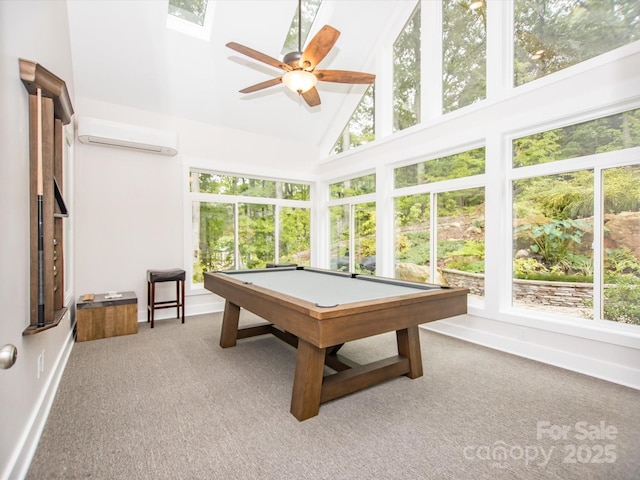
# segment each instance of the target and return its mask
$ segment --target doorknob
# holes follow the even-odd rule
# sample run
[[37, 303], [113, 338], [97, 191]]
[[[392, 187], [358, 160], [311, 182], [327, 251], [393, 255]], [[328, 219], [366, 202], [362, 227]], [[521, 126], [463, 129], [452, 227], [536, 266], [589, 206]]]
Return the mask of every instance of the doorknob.
[[8, 369], [12, 367], [15, 363], [17, 359], [17, 349], [14, 345], [8, 344], [0, 347], [0, 369]]

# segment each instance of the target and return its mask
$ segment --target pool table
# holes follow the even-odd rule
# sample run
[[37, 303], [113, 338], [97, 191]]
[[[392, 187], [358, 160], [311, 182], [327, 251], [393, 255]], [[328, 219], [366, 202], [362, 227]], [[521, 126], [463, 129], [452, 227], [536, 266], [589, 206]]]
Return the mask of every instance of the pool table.
[[[272, 334], [297, 348], [296, 362], [290, 411], [300, 422], [318, 415], [320, 404], [401, 375], [414, 379], [423, 375], [418, 328], [420, 324], [466, 313], [468, 289], [410, 282], [386, 278], [305, 267], [291, 267], [205, 273], [205, 288], [226, 299], [219, 346], [226, 348], [235, 346], [238, 339], [267, 334]], [[391, 331], [396, 331], [398, 355], [364, 365], [358, 365], [338, 354], [340, 347], [347, 342]], [[239, 328], [239, 314], [242, 307], [270, 322]], [[325, 365], [337, 373], [324, 375]]]

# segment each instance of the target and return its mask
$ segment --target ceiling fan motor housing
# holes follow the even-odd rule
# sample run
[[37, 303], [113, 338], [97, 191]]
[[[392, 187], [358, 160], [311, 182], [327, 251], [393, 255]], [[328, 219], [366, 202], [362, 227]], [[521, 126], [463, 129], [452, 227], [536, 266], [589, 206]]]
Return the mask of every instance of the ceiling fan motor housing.
[[301, 66], [299, 62], [301, 57], [302, 57], [302, 52], [298, 51], [294, 51], [286, 54], [283, 59], [283, 63], [287, 64], [288, 65], [294, 69], [298, 69], [303, 67]]

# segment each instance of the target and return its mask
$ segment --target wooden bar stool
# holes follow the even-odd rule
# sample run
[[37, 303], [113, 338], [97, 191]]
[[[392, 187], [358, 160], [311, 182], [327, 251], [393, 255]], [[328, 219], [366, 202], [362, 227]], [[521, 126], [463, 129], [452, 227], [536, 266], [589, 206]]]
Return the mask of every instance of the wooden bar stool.
[[[180, 318], [180, 308], [182, 308], [182, 323], [185, 324], [184, 311], [185, 289], [185, 270], [179, 269], [170, 269], [168, 270], [147, 270], [147, 312], [148, 316], [147, 321], [151, 323], [151, 328], [154, 328], [154, 314], [156, 309], [169, 308], [175, 307], [177, 311], [177, 318]], [[155, 284], [161, 282], [176, 282], [176, 299], [157, 302], [155, 300]]]

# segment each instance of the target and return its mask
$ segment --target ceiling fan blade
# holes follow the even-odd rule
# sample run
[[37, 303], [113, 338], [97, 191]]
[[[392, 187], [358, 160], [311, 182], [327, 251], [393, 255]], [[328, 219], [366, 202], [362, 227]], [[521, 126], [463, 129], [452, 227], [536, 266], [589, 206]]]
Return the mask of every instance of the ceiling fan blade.
[[241, 93], [250, 93], [264, 89], [282, 83], [282, 76], [274, 79], [269, 80], [247, 87], [239, 91]]
[[303, 98], [310, 107], [313, 107], [319, 105], [321, 103], [318, 91], [314, 86], [313, 88], [304, 93], [301, 94]]
[[313, 72], [319, 81], [354, 84], [372, 84], [375, 80], [375, 74], [340, 70], [316, 70]]
[[329, 25], [325, 25], [313, 38], [308, 44], [303, 52], [299, 62], [300, 67], [309, 71], [313, 70], [320, 61], [324, 58], [334, 45], [340, 35], [339, 31]]
[[225, 45], [229, 48], [249, 57], [274, 67], [289, 71], [292, 69], [290, 66], [285, 64], [279, 60], [257, 51], [253, 49], [234, 42], [230, 42]]

